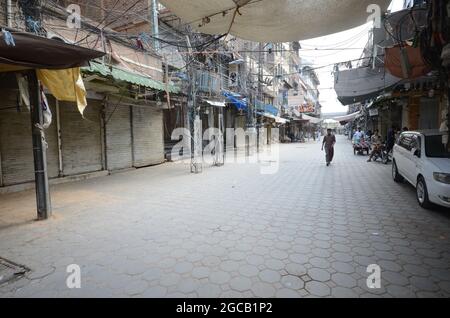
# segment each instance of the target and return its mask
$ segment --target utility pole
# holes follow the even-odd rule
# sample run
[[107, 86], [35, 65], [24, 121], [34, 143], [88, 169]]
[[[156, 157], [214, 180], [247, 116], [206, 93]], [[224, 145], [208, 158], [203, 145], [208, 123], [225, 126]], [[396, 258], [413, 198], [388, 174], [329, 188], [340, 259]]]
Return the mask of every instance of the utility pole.
[[[259, 45], [258, 66], [258, 99], [264, 106], [264, 101], [262, 89], [263, 75], [263, 69], [262, 65], [263, 61], [262, 51], [264, 50], [264, 45], [260, 41]], [[257, 123], [257, 134], [258, 132], [257, 141], [257, 150], [259, 153], [260, 149], [260, 145], [261, 131], [263, 124], [263, 120], [262, 116], [260, 116], [259, 123]], [[262, 134], [263, 137], [266, 134]]]
[[150, 13], [150, 19], [152, 26], [153, 46], [156, 51], [159, 51], [160, 47], [160, 43], [158, 39], [159, 37], [159, 31], [158, 2], [157, 0], [147, 0], [149, 1]]
[[43, 128], [43, 110], [42, 106], [40, 86], [35, 69], [28, 72], [30, 100], [31, 121], [34, 162], [35, 172], [35, 182], [38, 220], [43, 220], [47, 219], [51, 216], [52, 212], [49, 189], [47, 165], [47, 145]]
[[198, 174], [202, 172], [202, 163], [198, 161], [202, 160], [202, 131], [201, 122], [196, 99], [197, 92], [196, 83], [197, 79], [195, 67], [194, 65], [195, 59], [192, 49], [191, 41], [188, 34], [186, 38], [189, 53], [189, 57], [187, 60], [187, 70], [189, 83], [188, 110], [188, 117], [189, 127], [187, 127], [190, 133], [191, 157], [191, 173]]

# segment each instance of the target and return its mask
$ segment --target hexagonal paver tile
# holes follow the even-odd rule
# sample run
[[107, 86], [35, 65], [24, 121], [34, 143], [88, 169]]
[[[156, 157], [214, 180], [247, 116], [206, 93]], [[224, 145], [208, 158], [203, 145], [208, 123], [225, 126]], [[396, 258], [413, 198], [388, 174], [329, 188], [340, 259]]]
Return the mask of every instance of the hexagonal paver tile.
[[333, 282], [334, 282], [340, 287], [352, 288], [357, 286], [357, 282], [351, 275], [340, 273], [335, 273], [337, 274], [333, 274], [331, 278]]
[[259, 270], [256, 266], [250, 265], [244, 265], [240, 267], [239, 268], [239, 273], [244, 276], [247, 277], [253, 277], [258, 275], [259, 271]]
[[198, 297], [203, 298], [217, 298], [222, 292], [222, 290], [219, 285], [215, 284], [211, 284], [209, 283], [207, 284], [202, 284], [198, 287], [196, 291], [198, 295]]
[[306, 283], [305, 288], [309, 293], [315, 296], [322, 297], [329, 296], [331, 292], [331, 290], [329, 286], [324, 283], [313, 281]]
[[192, 276], [197, 279], [200, 279], [209, 277], [210, 272], [210, 268], [208, 267], [195, 267], [192, 271]]
[[415, 297], [415, 293], [413, 292], [411, 288], [406, 287], [397, 285], [390, 285], [386, 287], [388, 294], [393, 297], [400, 298], [408, 298]]
[[353, 290], [349, 288], [341, 287], [333, 287], [331, 291], [331, 296], [335, 298], [357, 298], [359, 297], [357, 293]]
[[199, 284], [199, 282], [193, 279], [189, 278], [190, 279], [183, 279], [179, 281], [177, 287], [177, 291], [187, 294], [192, 292], [196, 290]]
[[230, 287], [234, 290], [241, 292], [243, 292], [247, 290], [250, 290], [252, 286], [252, 282], [249, 278], [243, 277], [236, 277], [230, 280]]
[[330, 268], [331, 266], [328, 260], [324, 258], [314, 257], [309, 260], [309, 263], [313, 266], [318, 268], [325, 269]]
[[251, 289], [255, 296], [257, 297], [266, 298], [270, 298], [274, 297], [276, 293], [276, 290], [271, 284], [260, 282], [253, 284], [252, 289]]
[[227, 260], [220, 263], [220, 268], [225, 271], [229, 272], [236, 271], [239, 269], [240, 263], [236, 261]]
[[276, 293], [276, 297], [279, 298], [288, 299], [290, 298], [295, 299], [303, 297], [301, 295], [301, 294], [294, 290], [284, 288], [286, 289], [279, 289]]
[[177, 263], [174, 267], [174, 271], [177, 273], [182, 274], [187, 273], [191, 271], [192, 271], [193, 267], [192, 263], [188, 262], [180, 262], [182, 263]]
[[287, 276], [283, 276], [281, 280], [282, 285], [287, 288], [290, 289], [296, 290], [304, 288], [304, 283], [299, 277], [291, 275], [285, 275]]
[[321, 282], [325, 282], [330, 280], [331, 276], [331, 274], [326, 270], [318, 268], [313, 268], [309, 270], [308, 271], [308, 275], [310, 276], [312, 280]]
[[274, 270], [280, 270], [286, 267], [284, 262], [277, 259], [268, 259], [270, 260], [266, 260], [265, 263], [264, 263], [267, 268]]
[[307, 272], [307, 268], [306, 270], [305, 266], [298, 264], [290, 263], [285, 266], [285, 268], [286, 272], [291, 275], [297, 276], [299, 277], [305, 275]]
[[281, 276], [279, 273], [279, 272], [272, 270], [263, 270], [258, 275], [261, 280], [268, 283], [274, 283], [280, 281], [281, 277]]
[[212, 283], [218, 284], [222, 284], [227, 283], [230, 279], [231, 277], [229, 273], [222, 271], [217, 271], [211, 273], [209, 278]]

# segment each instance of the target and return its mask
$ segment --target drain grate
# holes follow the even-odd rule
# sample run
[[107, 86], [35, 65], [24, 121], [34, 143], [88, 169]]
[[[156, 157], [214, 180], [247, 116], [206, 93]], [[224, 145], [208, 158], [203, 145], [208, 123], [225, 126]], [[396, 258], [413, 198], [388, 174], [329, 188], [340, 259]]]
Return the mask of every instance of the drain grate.
[[4, 284], [13, 280], [21, 277], [27, 273], [30, 270], [25, 267], [14, 263], [3, 258], [0, 258], [0, 285]]

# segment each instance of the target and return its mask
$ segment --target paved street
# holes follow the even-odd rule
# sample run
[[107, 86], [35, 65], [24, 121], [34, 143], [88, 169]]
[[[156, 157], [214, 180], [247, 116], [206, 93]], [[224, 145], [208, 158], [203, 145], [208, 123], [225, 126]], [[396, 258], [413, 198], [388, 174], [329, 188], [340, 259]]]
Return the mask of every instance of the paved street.
[[[337, 147], [335, 163], [327, 169], [319, 143], [281, 145], [280, 171], [273, 175], [261, 175], [259, 165], [229, 165], [219, 168], [205, 168], [203, 174], [192, 176], [184, 165], [169, 164], [82, 182], [57, 186], [52, 192], [55, 217], [51, 221], [4, 227], [0, 232], [0, 256], [31, 268], [27, 277], [0, 288], [0, 296], [7, 297], [310, 297], [450, 297], [450, 212], [446, 210], [425, 211], [418, 207], [412, 186], [395, 184], [390, 177], [390, 167], [377, 163], [366, 163], [367, 158], [354, 156], [350, 143], [340, 136]], [[33, 218], [34, 192], [0, 196], [2, 220], [10, 217], [14, 207]], [[81, 265], [82, 288], [70, 290], [66, 285], [66, 267], [70, 264]], [[369, 264], [378, 264], [382, 270], [382, 284], [380, 289], [369, 289], [366, 283]]]

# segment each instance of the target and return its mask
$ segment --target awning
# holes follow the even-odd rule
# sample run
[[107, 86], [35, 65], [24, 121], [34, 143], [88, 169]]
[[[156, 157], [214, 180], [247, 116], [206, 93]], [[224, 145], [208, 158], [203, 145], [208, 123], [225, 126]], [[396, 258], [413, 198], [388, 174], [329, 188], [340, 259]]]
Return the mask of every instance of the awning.
[[3, 39], [0, 42], [0, 72], [5, 71], [13, 71], [27, 69], [69, 69], [87, 65], [87, 61], [97, 58], [102, 57], [105, 53], [65, 43], [57, 40], [45, 38], [28, 33], [10, 31], [14, 43], [7, 44]]
[[289, 122], [290, 121], [286, 119], [281, 117], [276, 117], [275, 119], [276, 123], [285, 124]]
[[345, 116], [343, 116], [334, 118], [334, 120], [335, 120], [342, 123], [343, 122], [349, 122], [354, 120], [362, 116], [361, 112], [356, 112]]
[[312, 124], [320, 124], [323, 120], [320, 118], [318, 118], [310, 116], [303, 114], [302, 115], [302, 119], [308, 121]]
[[244, 99], [238, 94], [233, 93], [228, 91], [223, 91], [222, 94], [226, 97], [228, 102], [232, 104], [239, 110], [246, 110], [248, 107], [247, 101]]
[[[161, 91], [166, 91], [166, 83], [155, 80], [143, 75], [122, 69], [117, 67], [94, 62], [88, 67], [83, 68], [84, 72], [92, 73], [96, 73], [100, 74], [105, 77], [111, 77], [117, 80], [127, 82], [133, 84], [155, 89]], [[169, 83], [169, 93], [177, 93], [180, 91], [173, 85]]]
[[334, 76], [335, 78], [335, 83], [334, 87], [339, 100], [343, 105], [347, 105], [365, 101], [366, 100], [379, 96], [381, 92], [390, 88], [400, 83], [402, 79], [392, 75], [383, 68], [385, 67], [379, 67], [375, 69], [368, 67], [361, 67], [359, 68], [351, 69], [335, 72]]
[[391, 1], [387, 0], [262, 0], [255, 1], [247, 0], [159, 0], [163, 5], [184, 21], [202, 33], [213, 34], [225, 34], [229, 33], [243, 39], [258, 42], [286, 42], [304, 40], [347, 30], [366, 23], [370, 14], [366, 12], [377, 4], [381, 10], [380, 14], [386, 11]]
[[257, 110], [263, 113], [267, 113], [271, 115], [274, 119], [277, 115], [278, 116], [279, 111], [275, 106], [268, 104], [263, 104], [262, 102], [258, 101], [257, 100], [256, 105]]
[[265, 112], [259, 112], [258, 110], [257, 115], [258, 115], [271, 119], [276, 120], [277, 117], [269, 113]]
[[226, 106], [225, 102], [213, 101], [209, 100], [205, 100], [203, 101], [210, 105], [216, 107], [226, 107]]

